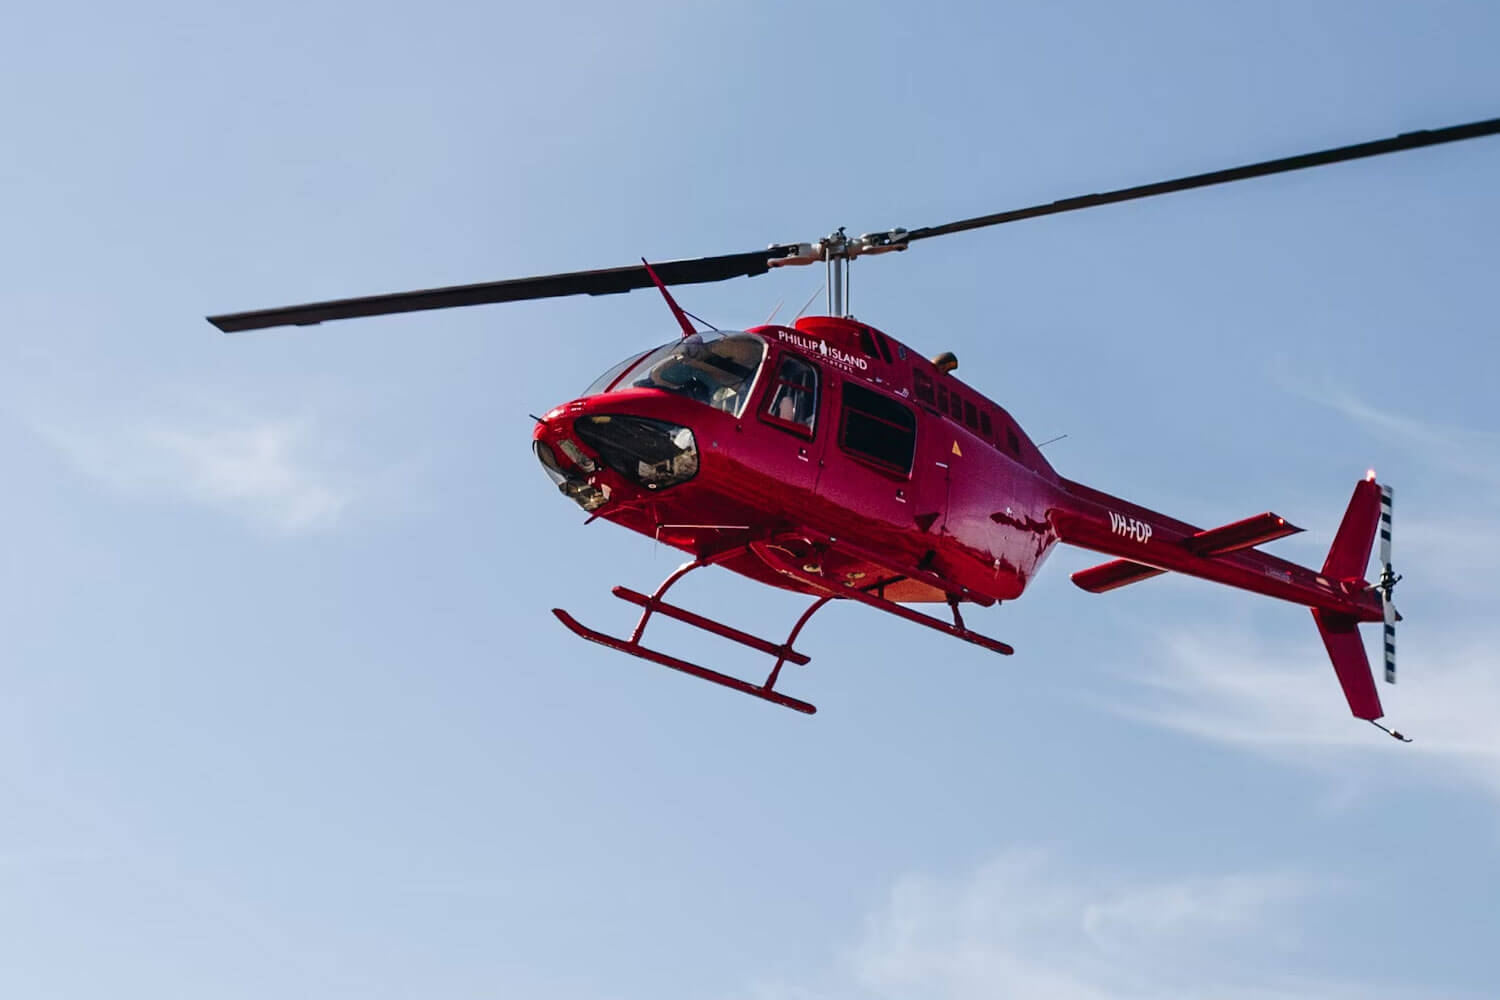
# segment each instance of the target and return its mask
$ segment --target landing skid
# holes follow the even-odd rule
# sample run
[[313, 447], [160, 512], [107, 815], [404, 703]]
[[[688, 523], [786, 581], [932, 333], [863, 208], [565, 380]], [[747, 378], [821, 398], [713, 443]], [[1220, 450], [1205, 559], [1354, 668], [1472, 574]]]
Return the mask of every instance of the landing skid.
[[[953, 618], [952, 625], [884, 598], [883, 589], [895, 581], [926, 574], [921, 571], [892, 572], [892, 577], [859, 589], [798, 564], [781, 545], [759, 541], [682, 564], [649, 596], [619, 585], [612, 590], [613, 595], [644, 610], [628, 640], [585, 627], [565, 610], [553, 608], [553, 614], [574, 634], [596, 643], [760, 699], [810, 715], [817, 711], [814, 705], [774, 690], [784, 664], [807, 665], [811, 659], [792, 646], [810, 618], [832, 600], [849, 599], [1006, 656], [1013, 653], [1012, 646], [966, 628], [959, 611], [957, 595], [948, 598]], [[797, 619], [785, 641], [777, 644], [664, 601], [666, 592], [690, 571], [751, 553], [771, 568], [822, 594]], [[652, 614], [659, 614], [777, 658], [765, 682], [757, 684], [645, 647], [641, 641]]]
[[810, 703], [782, 694], [771, 687], [773, 680], [759, 686], [738, 678], [644, 647], [638, 642], [627, 641], [587, 628], [562, 609], [553, 609], [553, 613], [563, 624], [580, 637], [638, 657], [805, 714], [815, 714], [817, 708]]
[[[777, 644], [710, 619], [664, 601], [663, 597], [672, 586], [691, 571], [744, 553], [745, 549], [734, 549], [714, 556], [701, 558], [685, 563], [667, 577], [652, 595], [647, 596], [621, 586], [612, 589], [615, 596], [644, 608], [630, 639], [622, 639], [585, 627], [563, 609], [553, 609], [553, 614], [571, 631], [585, 639], [805, 714], [815, 714], [816, 706], [786, 695], [773, 689], [785, 662], [807, 665], [811, 659], [791, 646], [809, 619], [831, 600], [831, 596], [820, 597], [800, 616], [785, 641]], [[764, 682], [759, 685], [643, 646], [640, 641], [653, 613], [658, 613], [699, 629], [776, 657], [775, 664]]]

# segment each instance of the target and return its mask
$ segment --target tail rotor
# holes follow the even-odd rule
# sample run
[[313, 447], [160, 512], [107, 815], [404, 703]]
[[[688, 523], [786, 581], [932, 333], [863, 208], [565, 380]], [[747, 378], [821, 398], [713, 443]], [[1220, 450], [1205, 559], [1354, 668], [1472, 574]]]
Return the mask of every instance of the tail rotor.
[[1394, 572], [1392, 566], [1392, 523], [1393, 491], [1390, 486], [1381, 485], [1379, 534], [1382, 571], [1377, 586], [1381, 596], [1383, 615], [1385, 680], [1393, 685], [1396, 681], [1396, 663], [1395, 624], [1400, 618], [1393, 603], [1393, 590], [1402, 577]]

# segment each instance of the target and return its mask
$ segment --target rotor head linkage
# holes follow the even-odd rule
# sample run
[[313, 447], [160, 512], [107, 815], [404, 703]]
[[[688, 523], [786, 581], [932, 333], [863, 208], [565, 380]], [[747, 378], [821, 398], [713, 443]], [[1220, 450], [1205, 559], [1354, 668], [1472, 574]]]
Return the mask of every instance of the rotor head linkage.
[[787, 255], [767, 260], [769, 267], [811, 264], [822, 260], [827, 268], [828, 315], [841, 317], [850, 315], [850, 264], [855, 257], [903, 250], [907, 249], [906, 230], [902, 228], [864, 234], [856, 238], [847, 237], [843, 226], [833, 233], [814, 243], [795, 244]]

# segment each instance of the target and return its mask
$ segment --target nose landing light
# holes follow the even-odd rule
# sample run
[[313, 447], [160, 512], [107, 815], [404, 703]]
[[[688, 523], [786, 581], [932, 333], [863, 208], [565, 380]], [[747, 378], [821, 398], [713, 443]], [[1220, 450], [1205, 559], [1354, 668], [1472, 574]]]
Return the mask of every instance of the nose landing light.
[[[597, 485], [584, 478], [583, 471], [593, 472], [593, 463], [584, 456], [584, 460], [589, 464], [585, 470], [582, 462], [576, 463], [577, 468], [570, 470], [564, 468], [558, 460], [556, 454], [548, 443], [539, 440], [534, 442], [534, 450], [546, 474], [558, 486], [559, 490], [577, 503], [587, 512], [594, 512], [609, 499], [608, 485]], [[563, 449], [572, 459], [572, 451], [578, 451], [576, 445], [570, 449], [571, 442], [565, 440], [562, 444]]]

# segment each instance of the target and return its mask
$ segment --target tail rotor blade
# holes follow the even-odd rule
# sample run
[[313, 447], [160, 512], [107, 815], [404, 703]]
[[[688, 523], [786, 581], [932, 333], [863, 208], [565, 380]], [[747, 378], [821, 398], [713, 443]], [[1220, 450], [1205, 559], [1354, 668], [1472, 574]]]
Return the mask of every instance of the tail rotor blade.
[[1379, 535], [1382, 570], [1380, 585], [1382, 599], [1385, 679], [1387, 683], [1395, 684], [1396, 680], [1395, 624], [1397, 616], [1393, 600], [1393, 588], [1398, 579], [1392, 569], [1392, 527], [1393, 491], [1391, 487], [1382, 485]]
[[1385, 679], [1387, 683], [1395, 684], [1396, 680], [1395, 613], [1394, 603], [1388, 598], [1383, 598], [1384, 624], [1383, 628]]
[[1381, 485], [1380, 547], [1380, 558], [1384, 569], [1390, 570], [1392, 561], [1392, 541], [1391, 532], [1392, 526], [1393, 492], [1392, 487]]

